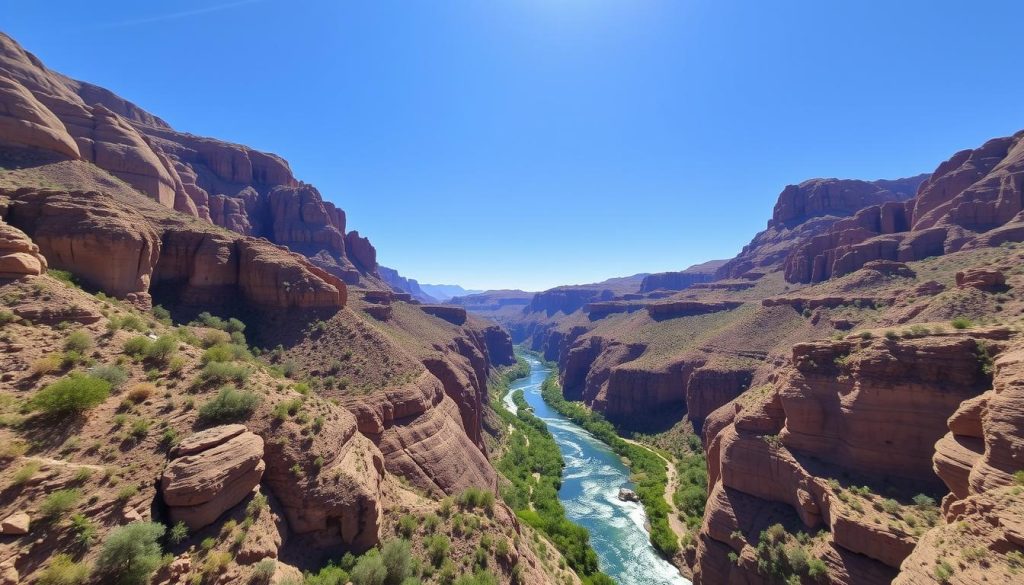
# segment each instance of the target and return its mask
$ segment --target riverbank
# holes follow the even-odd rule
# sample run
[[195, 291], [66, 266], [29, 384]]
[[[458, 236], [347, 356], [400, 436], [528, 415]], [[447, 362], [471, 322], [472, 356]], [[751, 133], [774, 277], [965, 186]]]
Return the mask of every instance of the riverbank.
[[647, 515], [651, 543], [666, 559], [673, 559], [680, 551], [679, 536], [671, 527], [669, 516], [674, 510], [668, 490], [668, 465], [667, 461], [647, 447], [638, 445], [620, 437], [612, 424], [580, 403], [567, 401], [563, 396], [556, 372], [552, 370], [542, 387], [542, 396], [545, 402], [561, 414], [586, 430], [599, 440], [606, 444], [618, 455], [628, 461], [633, 481], [637, 484], [636, 491]]
[[[560, 449], [565, 465], [558, 497], [566, 512], [567, 519], [589, 530], [592, 546], [599, 556], [601, 570], [621, 585], [689, 585], [689, 581], [651, 544], [648, 518], [643, 506], [640, 502], [622, 501], [617, 497], [621, 488], [636, 490], [638, 485], [631, 480], [631, 470], [625, 465], [622, 457], [588, 431], [547, 404], [542, 396], [543, 382], [549, 378], [553, 368], [530, 353], [525, 355], [531, 366], [531, 377], [516, 382], [506, 397], [504, 406], [511, 412], [528, 410], [545, 424]], [[523, 390], [523, 401], [512, 399], [520, 394], [515, 390]]]
[[[568, 519], [558, 496], [562, 481], [564, 462], [558, 446], [544, 422], [532, 413], [524, 398], [522, 389], [512, 389], [513, 381], [528, 377], [533, 369], [520, 357], [516, 366], [506, 369], [492, 384], [491, 404], [507, 431], [501, 455], [494, 466], [508, 482], [501, 489], [502, 498], [521, 520], [544, 535], [554, 546], [583, 583], [590, 585], [614, 585], [614, 581], [600, 570], [597, 555], [591, 545], [589, 532]], [[510, 393], [515, 412], [506, 407], [506, 398]]]

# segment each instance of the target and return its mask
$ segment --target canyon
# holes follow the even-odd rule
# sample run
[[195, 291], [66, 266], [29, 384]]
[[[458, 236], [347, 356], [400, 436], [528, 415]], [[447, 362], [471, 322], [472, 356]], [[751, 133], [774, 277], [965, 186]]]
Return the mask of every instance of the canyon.
[[[0, 36], [0, 528], [0, 585], [43, 582], [63, 564], [93, 568], [93, 579], [117, 579], [102, 553], [125, 526], [157, 526], [168, 557], [146, 575], [155, 583], [294, 582], [338, 570], [346, 574], [395, 550], [415, 561], [423, 581], [448, 583], [480, 573], [504, 583], [584, 583], [550, 540], [498, 498], [509, 483], [492, 463], [506, 451], [509, 435], [489, 402], [496, 377], [516, 364], [515, 343], [555, 364], [563, 393], [663, 455], [685, 481], [668, 500], [683, 507], [686, 486], [699, 491], [699, 505], [678, 516], [680, 552], [670, 560], [697, 584], [963, 584], [1024, 581], [1024, 398], [1022, 390], [1024, 282], [1024, 131], [956, 153], [927, 174], [892, 180], [810, 179], [782, 189], [767, 225], [735, 256], [678, 270], [540, 290], [466, 291], [456, 286], [424, 285], [380, 264], [369, 238], [349, 228], [346, 212], [295, 176], [280, 156], [175, 130], [158, 117], [105, 89], [54, 72], [8, 36]], [[681, 466], [698, 458], [703, 476]]]

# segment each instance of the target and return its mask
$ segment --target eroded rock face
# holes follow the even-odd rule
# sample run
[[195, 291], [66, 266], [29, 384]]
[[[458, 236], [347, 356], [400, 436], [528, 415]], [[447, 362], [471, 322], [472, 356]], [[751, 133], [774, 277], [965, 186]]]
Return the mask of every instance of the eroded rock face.
[[790, 282], [818, 282], [853, 272], [872, 260], [912, 261], [974, 247], [997, 245], [1007, 241], [1021, 241], [1024, 237], [1024, 219], [1022, 212], [1021, 178], [1024, 174], [1024, 132], [1013, 136], [991, 140], [977, 149], [960, 152], [945, 162], [923, 183], [913, 198], [901, 203], [885, 203], [861, 209], [854, 217], [837, 222], [826, 231], [801, 244], [786, 261], [786, 279]]
[[6, 221], [27, 233], [54, 267], [69, 270], [86, 283], [116, 297], [128, 299], [142, 306], [150, 305], [152, 286], [169, 287], [174, 290], [174, 301], [197, 305], [214, 305], [237, 296], [256, 307], [273, 308], [342, 308], [347, 300], [347, 287], [339, 279], [316, 267], [305, 258], [260, 239], [247, 238], [197, 222], [184, 222], [170, 214], [151, 213], [103, 193], [93, 192], [20, 189], [0, 194], [9, 199], [5, 212]]
[[[993, 329], [898, 340], [841, 340], [797, 344], [792, 350], [791, 367], [783, 371], [776, 382], [713, 412], [703, 425], [712, 489], [698, 543], [696, 583], [763, 582], [754, 549], [759, 533], [777, 518], [796, 518], [805, 528], [828, 527], [830, 548], [823, 555], [832, 583], [888, 583], [915, 548], [917, 538], [896, 525], [871, 522], [836, 495], [828, 480], [849, 473], [892, 481], [911, 493], [934, 490], [937, 478], [928, 465], [935, 441], [942, 436], [946, 419], [964, 403], [968, 412], [956, 418], [956, 429], [976, 429], [977, 400], [990, 383], [978, 360], [980, 344], [997, 353], [1009, 335], [1007, 329]], [[739, 562], [729, 562], [729, 553], [735, 553]]]
[[0, 278], [18, 278], [37, 275], [44, 273], [47, 267], [46, 259], [40, 252], [38, 246], [32, 242], [25, 233], [7, 224], [0, 218]]
[[[0, 143], [48, 151], [64, 157], [86, 160], [128, 183], [163, 206], [208, 221], [244, 235], [267, 238], [276, 243], [286, 245], [311, 258], [321, 255], [321, 267], [352, 283], [360, 282], [360, 272], [373, 276], [376, 268], [376, 252], [368, 240], [355, 233], [345, 235], [345, 213], [323, 199], [315, 187], [301, 183], [294, 177], [286, 161], [277, 156], [217, 140], [176, 132], [160, 119], [104, 89], [54, 73], [7, 36], [0, 33]], [[347, 253], [346, 242], [354, 249], [352, 260]]]
[[750, 273], [761, 274], [778, 266], [802, 243], [828, 230], [843, 218], [849, 217], [868, 206], [898, 204], [911, 198], [927, 174], [890, 181], [869, 181], [829, 179], [812, 179], [799, 184], [787, 186], [779, 196], [772, 217], [764, 231], [757, 234], [741, 252], [717, 271], [717, 278], [738, 278]]
[[364, 397], [342, 397], [341, 404], [355, 414], [360, 432], [370, 438], [379, 448], [388, 471], [406, 478], [416, 486], [439, 495], [453, 494], [470, 487], [478, 487], [492, 490], [496, 489], [496, 475], [480, 448], [471, 439], [480, 430], [465, 427], [458, 405], [447, 395], [442, 381], [425, 371], [416, 381]]
[[975, 288], [980, 290], [991, 291], [998, 290], [1006, 285], [1006, 278], [1002, 271], [994, 269], [975, 268], [964, 271], [958, 272], [955, 277], [957, 286], [961, 288]]
[[242, 425], [226, 425], [209, 429], [186, 438], [171, 453], [172, 460], [161, 476], [161, 492], [172, 522], [183, 522], [194, 532], [211, 524], [225, 512], [245, 499], [259, 483], [265, 470], [263, 438], [249, 431]]
[[713, 261], [690, 267], [682, 271], [651, 274], [643, 278], [639, 293], [645, 293], [657, 290], [669, 290], [674, 291], [683, 290], [695, 284], [709, 282], [715, 279], [715, 273], [724, 263], [724, 261]]

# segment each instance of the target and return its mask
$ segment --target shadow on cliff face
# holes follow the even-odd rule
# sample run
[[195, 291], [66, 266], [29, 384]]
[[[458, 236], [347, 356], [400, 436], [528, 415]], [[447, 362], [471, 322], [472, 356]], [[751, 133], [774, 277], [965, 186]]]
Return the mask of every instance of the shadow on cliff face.
[[232, 290], [226, 290], [218, 303], [198, 305], [181, 302], [180, 286], [167, 285], [153, 285], [150, 290], [154, 306], [158, 305], [168, 310], [174, 323], [181, 324], [192, 322], [204, 311], [223, 319], [236, 318], [247, 325], [244, 333], [249, 344], [256, 347], [271, 348], [281, 345], [287, 348], [297, 344], [310, 334], [310, 325], [319, 321], [327, 321], [341, 309], [284, 309], [255, 307], [246, 303]]

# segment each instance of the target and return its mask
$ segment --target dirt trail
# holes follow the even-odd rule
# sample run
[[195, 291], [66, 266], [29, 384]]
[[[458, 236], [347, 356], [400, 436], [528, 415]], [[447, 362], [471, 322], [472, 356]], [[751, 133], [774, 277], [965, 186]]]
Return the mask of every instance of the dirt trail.
[[670, 511], [668, 518], [670, 527], [677, 537], [681, 539], [688, 531], [685, 525], [679, 518], [679, 512], [674, 502], [673, 495], [676, 491], [679, 483], [677, 470], [674, 459], [670, 460], [660, 453], [641, 443], [634, 440], [622, 438], [628, 443], [645, 449], [656, 455], [663, 460], [666, 464], [667, 483], [664, 498], [669, 507]]

